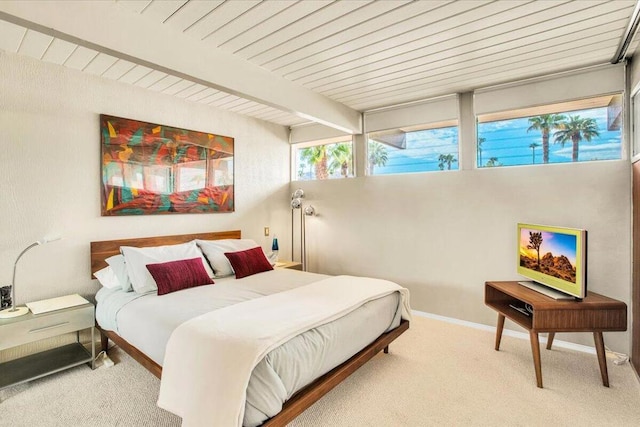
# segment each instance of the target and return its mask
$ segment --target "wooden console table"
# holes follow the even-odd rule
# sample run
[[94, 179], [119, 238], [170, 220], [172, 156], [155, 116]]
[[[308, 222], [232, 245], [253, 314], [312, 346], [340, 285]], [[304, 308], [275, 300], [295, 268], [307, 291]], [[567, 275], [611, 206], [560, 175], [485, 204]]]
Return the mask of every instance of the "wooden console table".
[[[498, 320], [496, 333], [495, 350], [499, 350], [505, 317], [511, 320], [529, 331], [537, 382], [537, 386], [543, 388], [538, 332], [549, 332], [546, 349], [550, 349], [556, 332], [593, 332], [603, 385], [609, 387], [603, 335], [603, 331], [627, 331], [627, 308], [626, 303], [588, 291], [587, 296], [582, 301], [568, 300], [556, 300], [520, 285], [514, 281], [487, 281], [485, 285], [485, 304], [498, 312]], [[528, 303], [534, 311], [528, 316], [512, 308], [510, 304], [520, 306]]]

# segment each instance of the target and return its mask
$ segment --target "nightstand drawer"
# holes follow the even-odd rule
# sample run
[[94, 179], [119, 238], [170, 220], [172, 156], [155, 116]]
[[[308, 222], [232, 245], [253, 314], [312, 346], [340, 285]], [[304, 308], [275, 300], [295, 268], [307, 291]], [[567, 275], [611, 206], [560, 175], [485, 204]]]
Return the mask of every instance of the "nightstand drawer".
[[16, 318], [22, 321], [6, 321], [0, 322], [1, 339], [0, 340], [0, 351], [9, 348], [43, 339], [57, 336], [63, 334], [93, 327], [95, 325], [94, 314], [94, 306], [91, 304], [84, 305], [37, 315], [31, 313], [21, 318]]

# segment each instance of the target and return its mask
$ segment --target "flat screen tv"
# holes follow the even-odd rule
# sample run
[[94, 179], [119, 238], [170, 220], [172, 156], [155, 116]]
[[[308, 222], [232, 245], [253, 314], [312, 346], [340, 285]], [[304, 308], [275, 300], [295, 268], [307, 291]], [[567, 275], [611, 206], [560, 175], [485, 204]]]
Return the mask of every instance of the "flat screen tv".
[[557, 299], [583, 299], [587, 292], [587, 234], [587, 230], [519, 223], [517, 227], [518, 249], [518, 256], [517, 273], [534, 281], [532, 282], [519, 282], [523, 285]]

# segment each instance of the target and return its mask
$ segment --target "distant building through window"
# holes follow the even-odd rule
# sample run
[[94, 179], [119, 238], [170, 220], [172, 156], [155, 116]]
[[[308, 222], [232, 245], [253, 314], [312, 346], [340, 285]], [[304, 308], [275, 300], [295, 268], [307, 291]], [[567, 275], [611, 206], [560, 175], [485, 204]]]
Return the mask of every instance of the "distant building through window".
[[578, 162], [622, 159], [622, 94], [615, 94], [580, 100], [490, 114], [478, 115], [477, 120], [477, 164], [478, 168], [505, 166]]

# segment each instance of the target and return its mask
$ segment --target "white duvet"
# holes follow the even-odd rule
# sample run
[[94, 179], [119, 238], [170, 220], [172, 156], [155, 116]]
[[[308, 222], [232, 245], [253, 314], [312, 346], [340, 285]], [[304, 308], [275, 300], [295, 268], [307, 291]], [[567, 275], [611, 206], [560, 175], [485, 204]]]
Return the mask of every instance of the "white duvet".
[[348, 276], [337, 276], [297, 288], [225, 307], [189, 320], [175, 329], [167, 343], [158, 405], [182, 417], [184, 426], [241, 426], [244, 413], [247, 387], [252, 370], [265, 355], [275, 348], [301, 333], [329, 322], [347, 314], [367, 302], [398, 291], [401, 296], [402, 319], [410, 319], [410, 311], [407, 290], [392, 282], [383, 280]]

